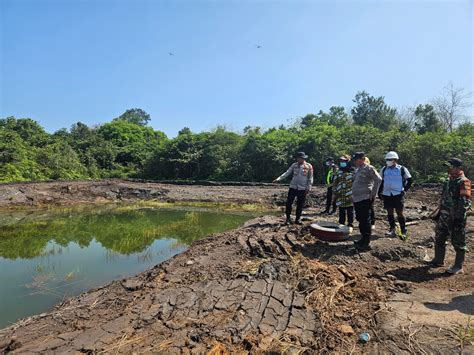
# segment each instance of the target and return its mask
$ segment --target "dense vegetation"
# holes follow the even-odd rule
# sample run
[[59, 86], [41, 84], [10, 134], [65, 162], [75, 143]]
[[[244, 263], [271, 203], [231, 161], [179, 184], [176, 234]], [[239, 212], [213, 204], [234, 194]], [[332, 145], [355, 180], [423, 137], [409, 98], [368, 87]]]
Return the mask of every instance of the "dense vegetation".
[[402, 163], [408, 167], [418, 182], [438, 182], [446, 173], [441, 163], [450, 156], [457, 156], [465, 160], [469, 176], [474, 176], [474, 124], [463, 114], [467, 98], [460, 89], [455, 89], [451, 86], [447, 88], [446, 95], [426, 104], [401, 111], [385, 103], [384, 97], [374, 97], [365, 92], [358, 92], [354, 99], [354, 105], [349, 111], [339, 106], [331, 107], [327, 113], [322, 111], [296, 119], [293, 124], [263, 131], [258, 127], [248, 127], [240, 134], [219, 127], [209, 132], [195, 133], [184, 127], [175, 138], [170, 139], [163, 133], [148, 126], [151, 117], [141, 109], [131, 109], [108, 123], [93, 128], [79, 122], [68, 129], [62, 129], [52, 134], [47, 133], [36, 121], [28, 118], [17, 119], [12, 116], [0, 120], [0, 182], [59, 179], [79, 179], [117, 177], [133, 177], [151, 179], [229, 180], [238, 181], [270, 181], [284, 171], [291, 162], [296, 151], [303, 150], [309, 155], [309, 161], [315, 166], [316, 182], [322, 182], [323, 164], [326, 157], [362, 150], [368, 154], [374, 165], [381, 166], [385, 152], [395, 150], [400, 154]]

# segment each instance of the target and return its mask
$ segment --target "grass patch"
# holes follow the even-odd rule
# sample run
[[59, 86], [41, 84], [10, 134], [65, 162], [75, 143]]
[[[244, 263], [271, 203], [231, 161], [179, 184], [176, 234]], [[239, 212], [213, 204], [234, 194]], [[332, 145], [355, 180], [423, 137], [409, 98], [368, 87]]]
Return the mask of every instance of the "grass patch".
[[460, 349], [463, 350], [466, 345], [474, 345], [474, 328], [472, 324], [471, 323], [471, 317], [469, 316], [467, 320], [467, 324], [465, 325], [459, 325], [455, 327], [452, 331], [453, 334], [455, 338], [459, 341]]
[[189, 201], [167, 202], [152, 200], [146, 200], [122, 205], [117, 208], [120, 210], [128, 210], [145, 207], [162, 208], [190, 207], [197, 208], [210, 209], [228, 212], [253, 212], [257, 213], [264, 212], [271, 212], [275, 211], [266, 206], [257, 204], [248, 204], [226, 203], [199, 201]]

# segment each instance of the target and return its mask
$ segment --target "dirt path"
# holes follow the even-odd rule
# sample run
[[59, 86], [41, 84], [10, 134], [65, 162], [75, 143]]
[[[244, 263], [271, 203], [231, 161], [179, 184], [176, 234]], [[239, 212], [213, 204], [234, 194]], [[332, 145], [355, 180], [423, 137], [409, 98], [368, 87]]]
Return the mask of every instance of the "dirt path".
[[[309, 234], [308, 226], [282, 226], [282, 218], [265, 216], [251, 221], [239, 229], [209, 237], [196, 243], [186, 252], [133, 278], [121, 280], [70, 299], [55, 307], [51, 312], [26, 319], [0, 331], [0, 353], [57, 352], [182, 353], [255, 353], [271, 351], [293, 353], [306, 350], [310, 353], [450, 353], [473, 353], [472, 323], [467, 324], [473, 313], [474, 257], [469, 253], [466, 264], [467, 273], [454, 277], [447, 277], [443, 269], [427, 269], [422, 260], [433, 255], [433, 223], [424, 218], [434, 206], [437, 190], [419, 189], [408, 198], [407, 215], [414, 224], [409, 227], [411, 239], [407, 242], [383, 237], [386, 222], [378, 221], [371, 251], [359, 254], [352, 246], [352, 241], [332, 244], [317, 241]], [[311, 198], [311, 204], [318, 204], [325, 197], [319, 188]], [[366, 345], [358, 341], [360, 332], [368, 332], [372, 337]], [[447, 260], [451, 263], [455, 254], [449, 246]], [[470, 216], [468, 230], [474, 229], [474, 221]], [[310, 209], [306, 218], [311, 219], [315, 210]], [[258, 188], [251, 193], [255, 196], [262, 193]], [[282, 191], [276, 193], [281, 199]], [[473, 237], [469, 234], [471, 246]]]

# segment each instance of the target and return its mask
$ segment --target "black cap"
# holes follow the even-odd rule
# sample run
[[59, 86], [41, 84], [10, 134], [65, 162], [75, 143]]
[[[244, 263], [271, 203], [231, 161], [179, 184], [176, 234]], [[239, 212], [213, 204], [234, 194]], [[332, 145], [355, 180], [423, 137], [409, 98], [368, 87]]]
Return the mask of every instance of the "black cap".
[[352, 156], [352, 157], [354, 160], [361, 159], [365, 157], [365, 152], [359, 151], [360, 152], [355, 152]]
[[328, 161], [334, 161], [334, 158], [333, 157], [329, 157], [325, 160]]
[[459, 167], [463, 166], [463, 161], [460, 159], [456, 158], [452, 158], [450, 159], [444, 163], [445, 166], [450, 167]]
[[299, 152], [296, 153], [296, 157], [299, 158], [307, 159], [309, 157], [304, 153], [306, 152], [301, 152], [303, 151]]

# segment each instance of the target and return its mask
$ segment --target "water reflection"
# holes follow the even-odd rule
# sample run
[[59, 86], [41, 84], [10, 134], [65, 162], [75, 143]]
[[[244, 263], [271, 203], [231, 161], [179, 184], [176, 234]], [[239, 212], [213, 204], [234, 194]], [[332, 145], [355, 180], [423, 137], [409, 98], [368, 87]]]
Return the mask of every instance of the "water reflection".
[[[0, 221], [0, 256], [8, 259], [25, 258], [32, 258], [49, 255], [54, 255], [62, 252], [62, 248], [73, 242], [84, 248], [88, 247], [94, 239], [110, 252], [114, 252], [124, 255], [145, 252], [154, 240], [166, 237], [176, 239], [178, 243], [188, 245], [204, 235], [235, 227], [249, 218], [249, 214], [223, 214], [215, 212], [205, 211], [159, 210], [149, 209], [125, 210], [118, 209], [110, 211], [93, 210], [87, 212], [45, 215], [43, 211], [40, 215], [25, 216], [15, 219], [10, 216]], [[49, 241], [55, 242], [53, 247], [47, 248]], [[140, 258], [146, 258], [145, 254]]]
[[0, 328], [23, 317], [46, 311], [65, 298], [104, 284], [110, 281], [138, 273], [168, 259], [174, 255], [185, 250], [187, 245], [204, 236], [237, 227], [253, 216], [246, 213], [225, 213], [209, 210], [185, 209], [147, 209], [123, 206], [106, 206], [99, 208], [89, 208], [69, 209], [62, 211], [45, 211], [0, 213], [0, 296]]

